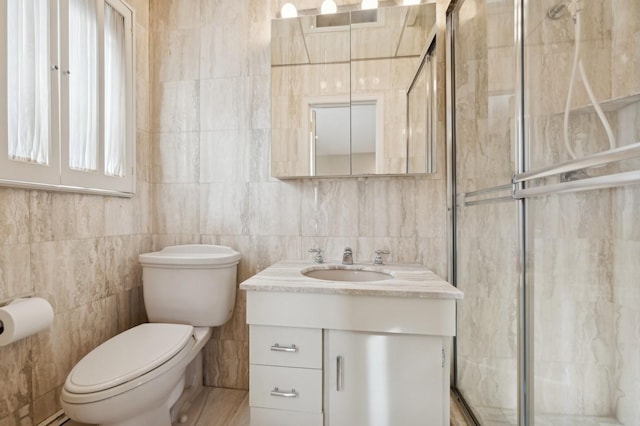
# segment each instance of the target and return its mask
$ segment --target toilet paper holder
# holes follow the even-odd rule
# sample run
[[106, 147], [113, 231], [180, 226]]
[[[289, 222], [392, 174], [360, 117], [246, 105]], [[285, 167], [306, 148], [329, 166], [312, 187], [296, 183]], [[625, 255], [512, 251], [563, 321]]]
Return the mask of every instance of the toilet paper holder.
[[[36, 295], [32, 292], [28, 293], [26, 293], [21, 295], [9, 298], [1, 299], [0, 300], [0, 308], [10, 304], [11, 303], [17, 300], [33, 297]], [[4, 325], [2, 321], [0, 319], [0, 334], [2, 334], [4, 330]]]

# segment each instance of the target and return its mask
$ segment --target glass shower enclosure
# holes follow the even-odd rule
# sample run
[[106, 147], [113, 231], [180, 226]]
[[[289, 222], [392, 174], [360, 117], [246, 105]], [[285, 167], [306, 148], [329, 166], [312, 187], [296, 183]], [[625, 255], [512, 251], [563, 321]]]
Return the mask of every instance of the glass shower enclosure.
[[640, 2], [636, 0], [571, 0], [565, 1], [461, 0], [452, 2], [447, 18], [447, 52], [448, 68], [450, 199], [452, 211], [451, 278], [466, 296], [459, 304], [454, 375], [455, 390], [477, 423], [484, 425], [640, 425], [640, 200]]

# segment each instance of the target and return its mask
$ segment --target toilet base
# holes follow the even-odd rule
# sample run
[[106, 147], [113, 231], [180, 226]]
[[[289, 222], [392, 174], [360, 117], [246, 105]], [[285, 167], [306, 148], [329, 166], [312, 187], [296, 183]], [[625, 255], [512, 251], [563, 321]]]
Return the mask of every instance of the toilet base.
[[[187, 426], [193, 425], [199, 416], [206, 400], [206, 395], [203, 383], [203, 356], [201, 350], [187, 367], [184, 376], [185, 381], [184, 390], [170, 410], [170, 418], [172, 424]], [[198, 397], [205, 395], [204, 399]]]

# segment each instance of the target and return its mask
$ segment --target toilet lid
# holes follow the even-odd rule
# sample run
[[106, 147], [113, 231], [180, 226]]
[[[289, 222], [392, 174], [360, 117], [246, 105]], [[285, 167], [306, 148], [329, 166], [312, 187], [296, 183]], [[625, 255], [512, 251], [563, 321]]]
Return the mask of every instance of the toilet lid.
[[128, 330], [108, 340], [87, 354], [72, 370], [65, 383], [66, 390], [73, 393], [87, 393], [96, 392], [114, 387], [136, 378], [165, 363], [178, 353], [189, 341], [193, 333], [192, 325], [153, 323], [145, 323]]

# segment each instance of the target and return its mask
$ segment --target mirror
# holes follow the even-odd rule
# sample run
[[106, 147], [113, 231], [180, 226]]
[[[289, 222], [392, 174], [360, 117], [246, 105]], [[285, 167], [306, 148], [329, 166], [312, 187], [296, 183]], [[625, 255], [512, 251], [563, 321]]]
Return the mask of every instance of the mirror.
[[[393, 6], [370, 10], [356, 10], [328, 15], [307, 15], [289, 19], [272, 20], [272, 89], [272, 175], [279, 178], [319, 176], [360, 176], [434, 172], [432, 163], [433, 129], [434, 120], [423, 115], [436, 111], [426, 105], [433, 103], [424, 96], [431, 96], [435, 102], [435, 85], [426, 90], [420, 81], [435, 77], [435, 66], [432, 75], [420, 77], [429, 61], [429, 46], [435, 46], [435, 3], [410, 6]], [[411, 132], [408, 121], [409, 113], [415, 116], [415, 131]], [[419, 132], [417, 118], [423, 119]]]
[[436, 72], [435, 43], [428, 50], [423, 59], [415, 79], [409, 88], [407, 96], [407, 124], [408, 134], [407, 169], [409, 174], [435, 172], [434, 154], [436, 143], [436, 130], [437, 126], [436, 115], [437, 108], [436, 85]]

